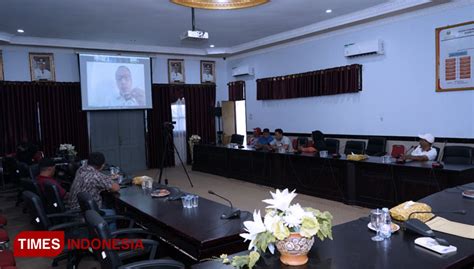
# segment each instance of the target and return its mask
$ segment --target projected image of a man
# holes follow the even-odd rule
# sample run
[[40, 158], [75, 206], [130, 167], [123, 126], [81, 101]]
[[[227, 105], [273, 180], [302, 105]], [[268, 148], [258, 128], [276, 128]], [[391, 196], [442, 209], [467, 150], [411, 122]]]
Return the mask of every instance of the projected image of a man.
[[120, 66], [115, 73], [116, 84], [119, 91], [119, 96], [116, 97], [114, 101], [114, 105], [127, 106], [133, 105], [137, 106], [141, 106], [145, 105], [145, 94], [144, 90], [137, 88], [133, 88], [133, 83], [132, 76], [131, 72], [129, 68], [125, 66]]

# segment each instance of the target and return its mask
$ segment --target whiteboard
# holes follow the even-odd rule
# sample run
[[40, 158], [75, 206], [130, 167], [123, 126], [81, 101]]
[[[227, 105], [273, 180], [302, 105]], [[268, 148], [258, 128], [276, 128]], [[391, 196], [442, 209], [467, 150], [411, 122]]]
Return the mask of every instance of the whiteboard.
[[474, 89], [474, 21], [440, 28], [436, 28], [436, 45], [437, 61], [436, 76], [436, 91], [472, 90]]

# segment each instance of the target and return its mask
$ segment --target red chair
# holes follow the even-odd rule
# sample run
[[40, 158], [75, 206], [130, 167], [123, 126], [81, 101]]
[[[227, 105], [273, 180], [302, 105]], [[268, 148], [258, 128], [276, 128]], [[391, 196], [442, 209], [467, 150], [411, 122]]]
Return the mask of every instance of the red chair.
[[9, 268], [6, 266], [15, 266], [16, 264], [14, 256], [12, 252], [8, 250], [0, 250], [0, 268]]
[[8, 234], [4, 229], [0, 229], [0, 248], [6, 249], [8, 246], [8, 244], [10, 240]]
[[405, 153], [405, 147], [402, 145], [393, 145], [392, 147], [391, 156], [394, 158], [398, 158]]

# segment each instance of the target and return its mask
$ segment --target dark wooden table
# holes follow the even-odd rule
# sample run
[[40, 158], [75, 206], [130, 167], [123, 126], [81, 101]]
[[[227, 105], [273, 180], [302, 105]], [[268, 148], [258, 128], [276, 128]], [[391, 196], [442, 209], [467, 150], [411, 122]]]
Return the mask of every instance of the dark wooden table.
[[326, 159], [314, 154], [297, 154], [289, 153], [283, 154], [260, 151], [248, 148], [239, 149], [208, 145], [196, 145], [194, 149], [194, 159], [193, 170], [219, 175], [277, 188], [295, 188], [297, 192], [366, 207], [390, 207], [408, 200], [416, 200], [449, 187], [474, 182], [474, 165], [459, 165], [445, 164], [444, 169], [432, 169], [432, 162], [412, 162], [404, 164], [384, 163], [381, 157], [370, 157], [366, 160], [358, 162], [347, 160], [344, 155], [339, 159], [335, 159], [330, 156]]
[[243, 250], [247, 248], [239, 235], [243, 230], [243, 222], [252, 215], [248, 212], [243, 212], [241, 219], [224, 220], [220, 219], [222, 213], [229, 210], [229, 207], [201, 197], [199, 199], [199, 207], [190, 209], [183, 209], [181, 200], [173, 201], [168, 201], [164, 198], [153, 198], [138, 187], [134, 186], [119, 190], [121, 194], [115, 197], [116, 206], [120, 212], [124, 212], [133, 216], [139, 223], [155, 233], [159, 236], [163, 243], [178, 251], [189, 259], [187, 263], [195, 263], [203, 259], [218, 255], [225, 251], [233, 253]]
[[[333, 269], [362, 268], [366, 269], [375, 268], [392, 268], [396, 269], [423, 268], [474, 268], [474, 241], [467, 239], [438, 232], [438, 236], [445, 239], [458, 248], [456, 253], [442, 256], [429, 251], [415, 245], [414, 240], [419, 236], [401, 230], [392, 235], [390, 239], [380, 242], [372, 242], [371, 237], [375, 234], [367, 228], [368, 219], [363, 218], [333, 227], [333, 241], [327, 239], [322, 242], [317, 239], [309, 255], [309, 263], [297, 268], [329, 268]], [[465, 209], [468, 213], [464, 215], [445, 213], [439, 215], [450, 220], [461, 222], [467, 224], [474, 225], [474, 199], [462, 198], [461, 190], [468, 187], [474, 189], [474, 183], [460, 188], [450, 188], [429, 196], [420, 200], [432, 206], [433, 211]], [[278, 254], [274, 255], [265, 255], [257, 264], [257, 268], [289, 268], [280, 263]], [[195, 264], [192, 268], [198, 269], [205, 268], [232, 268], [216, 261]]]

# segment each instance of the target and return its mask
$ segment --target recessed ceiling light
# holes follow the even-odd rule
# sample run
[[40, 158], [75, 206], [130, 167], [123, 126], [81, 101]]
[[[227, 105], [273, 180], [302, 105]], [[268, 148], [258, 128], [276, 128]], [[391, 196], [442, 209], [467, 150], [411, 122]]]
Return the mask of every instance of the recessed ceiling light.
[[24, 30], [22, 29], [18, 29], [17, 32], [20, 33], [24, 33]]
[[328, 13], [332, 13], [332, 10], [330, 9], [328, 9], [324, 12]]
[[211, 43], [210, 48], [214, 48], [216, 46], [212, 44]]

